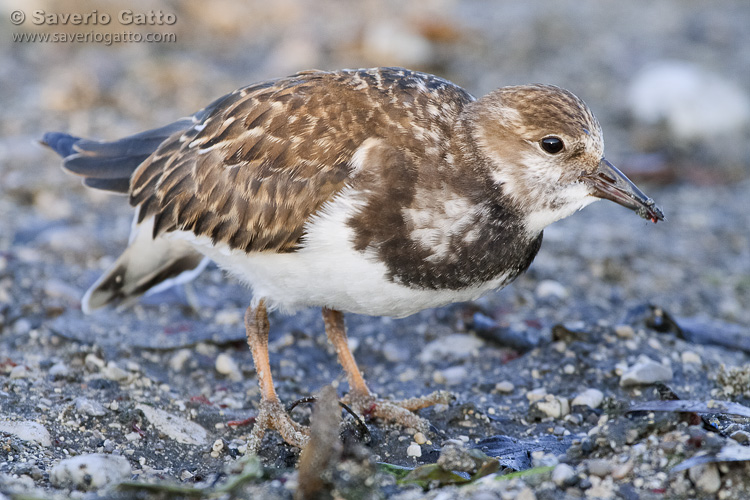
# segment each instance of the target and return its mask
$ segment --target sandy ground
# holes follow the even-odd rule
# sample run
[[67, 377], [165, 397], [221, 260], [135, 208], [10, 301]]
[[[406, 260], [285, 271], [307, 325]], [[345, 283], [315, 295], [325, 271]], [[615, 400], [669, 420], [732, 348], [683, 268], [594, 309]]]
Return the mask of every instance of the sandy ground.
[[[747, 125], [723, 128], [700, 115], [696, 134], [687, 138], [666, 114], [660, 123], [645, 124], [629, 95], [643, 68], [676, 59], [750, 93], [749, 6], [744, 2], [634, 2], [623, 6], [593, 2], [525, 2], [521, 4], [438, 0], [404, 5], [396, 2], [220, 2], [153, 5], [145, 2], [86, 3], [18, 2], [2, 1], [0, 113], [0, 498], [293, 498], [573, 498], [748, 498], [748, 410], [713, 401], [748, 404], [750, 377], [746, 368], [750, 346], [750, 227]], [[317, 460], [300, 466], [298, 452], [269, 434], [258, 459], [242, 455], [250, 426], [230, 425], [254, 415], [260, 392], [240, 321], [250, 292], [212, 266], [191, 285], [148, 297], [130, 309], [82, 315], [79, 297], [126, 245], [131, 215], [124, 199], [87, 190], [59, 169], [59, 160], [35, 142], [49, 129], [108, 140], [173, 121], [241, 85], [310, 68], [363, 67], [401, 65], [442, 75], [480, 95], [500, 85], [540, 81], [567, 87], [586, 100], [603, 123], [608, 158], [628, 173], [664, 208], [669, 221], [655, 226], [612, 204], [601, 201], [546, 230], [544, 246], [529, 272], [508, 288], [471, 304], [460, 304], [402, 319], [348, 317], [355, 354], [373, 389], [382, 397], [405, 398], [445, 388], [455, 394], [455, 402], [420, 412], [434, 426], [426, 436], [371, 420], [366, 438], [346, 419], [344, 445], [322, 438], [337, 430], [338, 411], [319, 410]], [[283, 401], [310, 396], [332, 382], [341, 395], [347, 386], [324, 335], [319, 312], [310, 310], [291, 316], [272, 315], [271, 363]], [[175, 35], [175, 43], [70, 43], [12, 42], [15, 33], [102, 35], [124, 33]], [[34, 24], [37, 9], [49, 13], [89, 13], [94, 9], [113, 18], [107, 25]], [[174, 14], [174, 24], [123, 25], [120, 12]], [[416, 468], [423, 479], [404, 482], [394, 467]], [[627, 412], [630, 405], [651, 401], [664, 405], [655, 411]], [[293, 413], [301, 422], [310, 419], [312, 405], [301, 405]], [[25, 12], [24, 24], [11, 24], [16, 9]], [[677, 413], [674, 397], [693, 405]], [[486, 473], [460, 487], [451, 483]], [[702, 78], [708, 96], [714, 80]]]

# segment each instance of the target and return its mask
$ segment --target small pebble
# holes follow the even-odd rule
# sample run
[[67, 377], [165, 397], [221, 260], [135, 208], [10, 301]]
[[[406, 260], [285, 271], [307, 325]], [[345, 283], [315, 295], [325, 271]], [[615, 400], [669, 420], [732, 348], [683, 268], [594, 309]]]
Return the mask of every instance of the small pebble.
[[528, 487], [523, 487], [525, 488], [521, 489], [515, 497], [515, 500], [536, 500], [537, 497], [532, 489]]
[[119, 367], [114, 361], [109, 361], [102, 371], [102, 375], [107, 379], [119, 382], [127, 380], [128, 376], [129, 376], [128, 372]]
[[591, 474], [598, 477], [605, 477], [611, 474], [612, 469], [612, 465], [610, 461], [606, 459], [591, 459], [586, 462], [588, 471]]
[[141, 368], [139, 364], [131, 360], [127, 360], [126, 363], [126, 369], [131, 372], [140, 372]]
[[228, 377], [232, 380], [238, 381], [242, 379], [241, 372], [237, 364], [232, 357], [224, 353], [222, 353], [217, 356], [215, 364], [215, 368], [217, 372]]
[[74, 399], [73, 403], [78, 414], [97, 417], [102, 416], [106, 414], [106, 410], [103, 405], [98, 402], [83, 397], [79, 397]]
[[418, 432], [413, 435], [414, 442], [415, 442], [419, 445], [424, 445], [427, 441], [427, 440], [425, 436], [422, 432]]
[[694, 466], [688, 470], [688, 476], [698, 490], [706, 494], [715, 494], [721, 488], [721, 480], [718, 468], [715, 463], [707, 463]]
[[243, 314], [240, 310], [234, 309], [225, 309], [216, 312], [214, 319], [217, 325], [223, 325], [230, 325], [228, 326], [239, 324], [243, 319]]
[[220, 455], [224, 448], [224, 444], [223, 440], [219, 438], [220, 439], [216, 439], [212, 446], [212, 450], [210, 454], [213, 458], [217, 458]]
[[526, 396], [529, 402], [533, 402], [538, 401], [544, 398], [547, 394], [546, 388], [538, 388], [527, 392]]
[[24, 365], [18, 365], [12, 368], [9, 375], [10, 379], [19, 379], [29, 377], [30, 373], [29, 369]]
[[737, 430], [730, 435], [731, 438], [741, 444], [745, 444], [749, 442], [750, 442], [750, 435], [747, 431], [741, 430]]
[[32, 326], [29, 320], [25, 318], [19, 318], [13, 325], [13, 333], [20, 335], [27, 335], [31, 329]]
[[563, 373], [569, 375], [574, 374], [576, 371], [576, 369], [574, 365], [570, 364], [566, 364], [563, 368]]
[[628, 387], [641, 384], [652, 384], [658, 382], [666, 382], [671, 381], [673, 377], [673, 373], [671, 368], [663, 365], [652, 360], [648, 359], [637, 363], [627, 369], [621, 376], [620, 383], [621, 387]]
[[57, 380], [62, 379], [66, 377], [71, 373], [67, 365], [61, 362], [58, 362], [51, 366], [48, 372], [48, 374], [53, 380]]
[[129, 478], [132, 472], [129, 461], [123, 456], [102, 454], [85, 454], [62, 460], [51, 469], [49, 482], [58, 487], [76, 488], [84, 490], [96, 489]]
[[145, 404], [138, 404], [135, 408], [142, 411], [147, 420], [161, 433], [178, 442], [178, 443], [200, 445], [205, 444], [208, 438], [208, 433], [203, 427], [195, 422], [187, 420], [183, 418]]
[[633, 460], [629, 460], [622, 464], [615, 466], [612, 470], [611, 475], [614, 480], [620, 480], [625, 478], [630, 475], [633, 470]]
[[577, 395], [571, 402], [571, 406], [587, 406], [593, 409], [598, 408], [601, 404], [603, 400], [604, 396], [600, 390], [591, 388], [585, 390]]
[[170, 368], [174, 371], [181, 371], [184, 367], [185, 363], [192, 357], [191, 351], [187, 349], [179, 349], [170, 359], [169, 364]]
[[463, 366], [453, 366], [436, 372], [434, 377], [435, 381], [449, 386], [453, 385], [457, 385], [463, 382], [468, 376], [468, 370]]
[[415, 442], [412, 442], [408, 447], [406, 452], [408, 457], [414, 457], [418, 458], [422, 456], [422, 451], [420, 445]]
[[547, 453], [542, 450], [538, 450], [531, 453], [532, 463], [532, 467], [554, 467], [559, 464], [559, 459], [555, 455], [551, 453]]
[[91, 371], [98, 371], [105, 367], [105, 362], [100, 358], [92, 353], [86, 355], [84, 362], [87, 368]]
[[502, 381], [497, 383], [495, 386], [495, 391], [500, 392], [498, 393], [508, 394], [513, 392], [515, 388], [514, 384], [512, 382], [505, 380], [507, 381]]
[[564, 299], [568, 297], [569, 293], [565, 286], [558, 282], [553, 280], [546, 279], [541, 281], [536, 287], [535, 294], [538, 298], [543, 299], [547, 298]]
[[410, 367], [406, 369], [398, 375], [398, 380], [402, 382], [409, 382], [417, 378], [419, 372], [415, 369]]
[[681, 360], [683, 364], [696, 364], [701, 365], [702, 361], [701, 357], [696, 353], [691, 351], [684, 351], [681, 355]]
[[625, 339], [631, 339], [635, 337], [635, 332], [633, 328], [629, 325], [617, 325], [614, 329], [615, 334], [620, 338]]
[[138, 432], [133, 431], [125, 435], [125, 439], [129, 442], [139, 441], [142, 437]]
[[45, 427], [41, 424], [31, 421], [16, 421], [0, 420], [0, 432], [5, 433], [12, 434], [23, 441], [36, 443], [44, 447], [48, 447], [52, 445], [51, 436]]
[[427, 344], [419, 355], [419, 360], [423, 363], [431, 363], [446, 360], [452, 360], [456, 361], [469, 359], [477, 354], [484, 345], [483, 341], [476, 336], [464, 334], [450, 334], [439, 338]]
[[552, 480], [557, 486], [562, 487], [566, 486], [575, 475], [575, 470], [569, 465], [564, 463], [560, 463], [554, 468], [551, 476]]
[[570, 413], [570, 408], [567, 399], [563, 398], [559, 398], [552, 395], [547, 395], [541, 400], [536, 401], [531, 405], [544, 415], [555, 419], [563, 417]]

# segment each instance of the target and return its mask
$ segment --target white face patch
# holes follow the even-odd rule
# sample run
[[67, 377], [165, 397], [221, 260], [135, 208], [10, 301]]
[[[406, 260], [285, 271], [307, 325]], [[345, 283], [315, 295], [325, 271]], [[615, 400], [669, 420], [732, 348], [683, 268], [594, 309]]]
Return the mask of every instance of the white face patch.
[[520, 159], [521, 167], [514, 166], [500, 167], [493, 172], [493, 180], [502, 186], [503, 193], [511, 198], [521, 209], [525, 215], [527, 232], [532, 236], [538, 234], [551, 223], [571, 215], [596, 200], [587, 186], [581, 182], [566, 182], [565, 173], [558, 157], [545, 157], [535, 152], [529, 152]]
[[593, 202], [598, 200], [598, 198], [591, 196], [588, 188], [582, 183], [570, 184], [570, 186], [558, 192], [556, 198], [560, 204], [554, 208], [549, 206], [541, 206], [533, 210], [526, 216], [525, 224], [528, 234], [535, 235], [541, 233], [544, 228], [556, 221], [569, 216]]

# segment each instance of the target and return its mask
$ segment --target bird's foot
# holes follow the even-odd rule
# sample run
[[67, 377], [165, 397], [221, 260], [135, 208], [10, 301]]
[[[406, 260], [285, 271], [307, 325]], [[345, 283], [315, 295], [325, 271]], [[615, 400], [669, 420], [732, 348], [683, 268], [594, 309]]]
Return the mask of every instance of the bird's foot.
[[259, 405], [258, 415], [255, 419], [255, 423], [247, 443], [248, 452], [256, 454], [260, 448], [262, 440], [267, 430], [277, 430], [285, 442], [301, 449], [305, 447], [309, 441], [310, 429], [295, 421], [288, 415], [281, 403], [277, 400], [262, 400]]
[[429, 428], [429, 422], [413, 413], [421, 409], [438, 404], [449, 404], [455, 397], [447, 391], [436, 391], [428, 395], [397, 401], [382, 400], [372, 394], [350, 393], [341, 400], [357, 414], [377, 418], [400, 425], [407, 428], [412, 428], [420, 432], [426, 432]]

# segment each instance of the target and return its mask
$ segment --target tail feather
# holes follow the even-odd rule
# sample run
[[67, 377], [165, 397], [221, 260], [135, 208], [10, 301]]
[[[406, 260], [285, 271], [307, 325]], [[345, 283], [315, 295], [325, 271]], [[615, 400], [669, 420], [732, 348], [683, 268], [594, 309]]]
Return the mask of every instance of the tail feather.
[[[171, 286], [189, 281], [199, 274], [207, 263], [207, 259], [186, 240], [170, 239], [163, 237], [153, 238], [153, 217], [138, 224], [138, 211], [144, 207], [136, 207], [136, 214], [128, 247], [109, 269], [96, 281], [83, 297], [82, 308], [85, 313], [109, 305], [127, 305], [146, 293], [162, 290]], [[172, 135], [187, 130], [204, 118], [208, 112], [205, 108], [192, 117], [182, 119], [163, 127], [109, 142], [89, 140], [59, 132], [46, 133], [40, 143], [49, 147], [62, 157], [64, 169], [82, 177], [85, 186], [116, 193], [128, 194], [130, 187], [130, 179], [139, 166]]]
[[187, 282], [195, 278], [205, 267], [208, 260], [188, 242], [184, 240], [159, 237], [155, 239], [151, 237], [153, 217], [140, 225], [135, 225], [129, 246], [103, 275], [91, 287], [82, 298], [82, 309], [86, 313], [108, 305], [128, 305], [145, 294], [160, 291], [175, 285]]
[[128, 192], [130, 178], [139, 165], [158, 149], [159, 145], [175, 133], [186, 130], [195, 124], [194, 117], [182, 119], [160, 128], [147, 131], [110, 142], [89, 140], [58, 132], [46, 133], [40, 142], [51, 148], [63, 158], [63, 168], [72, 173], [84, 177], [84, 184], [90, 187], [124, 194]]

